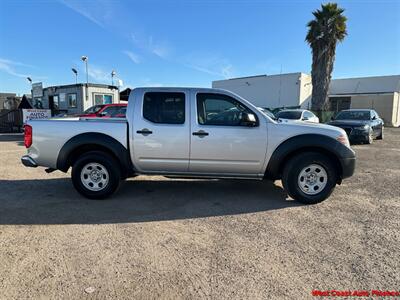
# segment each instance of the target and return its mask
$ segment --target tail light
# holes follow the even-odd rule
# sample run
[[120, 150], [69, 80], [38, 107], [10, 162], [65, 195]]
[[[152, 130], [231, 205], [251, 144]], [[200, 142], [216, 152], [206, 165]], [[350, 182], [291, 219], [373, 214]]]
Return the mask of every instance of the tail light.
[[26, 148], [29, 148], [32, 144], [32, 127], [29, 125], [24, 125], [24, 130], [25, 134], [24, 135], [24, 144]]

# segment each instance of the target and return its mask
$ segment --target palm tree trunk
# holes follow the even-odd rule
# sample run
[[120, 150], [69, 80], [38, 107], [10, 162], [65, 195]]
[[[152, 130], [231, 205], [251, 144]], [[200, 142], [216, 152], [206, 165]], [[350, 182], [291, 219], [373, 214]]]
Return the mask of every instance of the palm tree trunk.
[[321, 117], [324, 110], [329, 109], [329, 105], [328, 96], [329, 88], [335, 55], [335, 44], [324, 47], [324, 49], [319, 48], [317, 49], [313, 49], [312, 77], [312, 110], [316, 112], [319, 117]]

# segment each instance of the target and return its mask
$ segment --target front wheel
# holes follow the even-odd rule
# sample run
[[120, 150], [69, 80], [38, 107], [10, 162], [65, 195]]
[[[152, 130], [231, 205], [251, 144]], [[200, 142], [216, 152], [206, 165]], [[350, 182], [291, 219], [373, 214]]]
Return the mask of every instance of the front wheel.
[[307, 152], [295, 156], [288, 161], [285, 166], [283, 172], [282, 181], [283, 185], [287, 192], [293, 199], [306, 204], [313, 204], [321, 202], [329, 197], [336, 185], [338, 175], [336, 169], [329, 158], [323, 154], [312, 152]]
[[373, 142], [373, 130], [371, 129], [366, 140], [367, 145], [368, 144], [372, 144]]
[[379, 140], [383, 140], [384, 138], [384, 127], [382, 126], [380, 135], [376, 138]]
[[113, 157], [106, 153], [97, 151], [94, 151], [83, 154], [74, 164], [72, 170], [72, 182], [77, 191], [84, 196], [90, 199], [105, 199], [115, 192], [119, 185], [120, 177], [120, 171], [118, 162]]

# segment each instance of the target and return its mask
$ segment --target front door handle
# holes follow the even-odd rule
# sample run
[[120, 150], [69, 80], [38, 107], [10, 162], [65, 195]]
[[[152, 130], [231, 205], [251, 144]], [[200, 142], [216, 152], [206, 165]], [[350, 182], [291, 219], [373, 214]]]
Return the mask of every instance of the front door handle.
[[202, 130], [198, 130], [200, 131], [194, 132], [193, 131], [192, 135], [201, 137], [201, 138], [205, 136], [208, 136], [209, 134], [209, 133]]
[[150, 129], [144, 128], [141, 130], [135, 131], [139, 134], [141, 134], [145, 136], [152, 134], [152, 131], [148, 130]]

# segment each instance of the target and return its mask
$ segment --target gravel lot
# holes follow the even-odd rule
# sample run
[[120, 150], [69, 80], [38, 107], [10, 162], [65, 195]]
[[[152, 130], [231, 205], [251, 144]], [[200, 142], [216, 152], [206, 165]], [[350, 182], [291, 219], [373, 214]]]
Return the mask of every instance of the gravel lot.
[[355, 176], [339, 185], [329, 200], [317, 205], [305, 206], [288, 199], [279, 182], [228, 181], [210, 180], [172, 180], [157, 176], [132, 178], [122, 185], [117, 195], [109, 201], [88, 201], [77, 194], [73, 188], [68, 175], [58, 172], [46, 174], [43, 168], [32, 169], [21, 166], [20, 158], [25, 152], [20, 136], [0, 135], [0, 299], [55, 298], [73, 299], [84, 298], [169, 298], [246, 299], [311, 298], [312, 289], [335, 289], [340, 290], [367, 289], [400, 290], [400, 129], [387, 129], [384, 141], [375, 141], [373, 145], [356, 145], [358, 164]]

